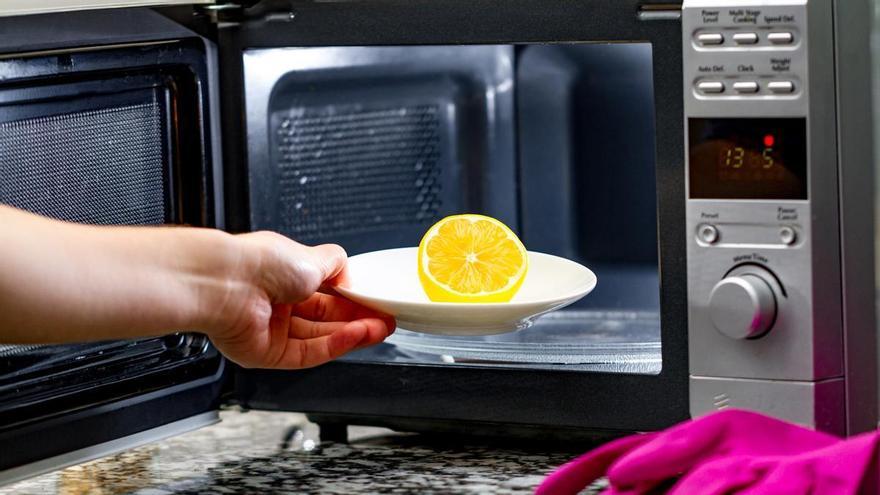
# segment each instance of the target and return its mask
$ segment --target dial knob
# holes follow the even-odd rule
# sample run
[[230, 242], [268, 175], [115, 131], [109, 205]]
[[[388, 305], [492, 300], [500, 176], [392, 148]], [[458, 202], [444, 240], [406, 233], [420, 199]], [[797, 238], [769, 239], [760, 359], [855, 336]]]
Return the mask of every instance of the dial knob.
[[737, 339], [746, 339], [760, 336], [769, 331], [776, 316], [777, 307], [775, 295], [773, 289], [763, 277], [754, 273], [744, 273], [725, 278], [716, 284], [710, 293], [709, 304], [710, 317], [716, 329], [726, 336]]

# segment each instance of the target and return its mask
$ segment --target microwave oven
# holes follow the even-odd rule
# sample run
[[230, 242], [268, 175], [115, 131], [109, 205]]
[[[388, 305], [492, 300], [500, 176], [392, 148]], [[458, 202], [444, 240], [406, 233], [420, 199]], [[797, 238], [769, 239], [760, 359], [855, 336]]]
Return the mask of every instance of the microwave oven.
[[596, 271], [600, 284], [591, 296], [516, 333], [482, 337], [442, 337], [399, 330], [385, 343], [313, 369], [290, 371], [241, 369], [223, 359], [206, 338], [184, 330], [163, 338], [72, 345], [0, 346], [0, 476], [5, 482], [211, 423], [219, 406], [305, 412], [321, 426], [324, 439], [344, 439], [346, 424], [376, 425], [405, 430], [504, 435], [608, 435], [660, 429], [690, 417], [733, 406], [752, 409], [839, 434], [851, 434], [878, 426], [878, 342], [875, 315], [875, 233], [870, 36], [873, 12], [870, 0], [618, 0], [250, 1], [234, 3], [135, 0], [118, 9], [119, 2], [7, 2], [0, 24], [0, 202], [72, 221], [106, 224], [187, 224], [241, 231], [272, 229], [305, 243], [340, 242], [350, 254], [416, 244], [427, 227], [449, 213], [478, 212], [499, 218], [517, 231], [528, 248], [579, 260]]

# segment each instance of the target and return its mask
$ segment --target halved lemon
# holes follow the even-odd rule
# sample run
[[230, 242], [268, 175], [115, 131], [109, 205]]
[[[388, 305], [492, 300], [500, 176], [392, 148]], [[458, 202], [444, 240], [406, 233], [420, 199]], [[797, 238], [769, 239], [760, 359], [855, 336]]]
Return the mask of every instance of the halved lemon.
[[514, 232], [501, 222], [491, 217], [473, 214], [448, 216], [432, 226], [421, 240], [418, 252], [418, 274], [423, 288], [431, 301], [442, 302], [508, 302], [514, 296], [524, 281], [528, 268], [528, 256], [525, 248]]

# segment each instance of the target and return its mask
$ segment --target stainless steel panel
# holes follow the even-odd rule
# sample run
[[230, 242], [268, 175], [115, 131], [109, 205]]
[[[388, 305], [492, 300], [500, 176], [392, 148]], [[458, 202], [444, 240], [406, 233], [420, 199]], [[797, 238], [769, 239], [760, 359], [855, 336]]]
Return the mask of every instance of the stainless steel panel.
[[870, 57], [871, 0], [838, 0], [835, 7], [837, 79], [839, 166], [840, 181], [843, 308], [848, 426], [851, 434], [876, 428], [878, 421], [878, 357], [874, 270], [876, 266], [874, 243], [876, 214], [872, 207], [872, 196], [876, 197], [877, 191], [874, 184], [876, 162], [873, 158], [871, 110]]
[[844, 402], [844, 380], [840, 378], [817, 382], [740, 379], [692, 376], [690, 380], [691, 408], [691, 416], [696, 417], [727, 408], [737, 408], [758, 411], [806, 426], [838, 434], [844, 434], [846, 419], [842, 408], [836, 407]]
[[[687, 200], [690, 368], [693, 376], [814, 382], [844, 376], [841, 300], [834, 78], [833, 32], [831, 2], [802, 0], [754, 1], [685, 0], [683, 7], [684, 87], [686, 117], [728, 118], [745, 117], [801, 117], [807, 120], [807, 200]], [[718, 333], [708, 317], [708, 293], [733, 268], [743, 263], [758, 265], [774, 273], [780, 286], [777, 320], [768, 334], [755, 340], [733, 340]], [[694, 85], [707, 77], [728, 83], [755, 81], [762, 87], [754, 95], [731, 92], [715, 95], [702, 94]], [[756, 32], [760, 41], [754, 45], [739, 45], [731, 42], [709, 47], [695, 41], [695, 35], [712, 31], [724, 33], [727, 40], [740, 32]], [[766, 411], [809, 406], [804, 393], [787, 397], [767, 395], [760, 409]], [[719, 241], [711, 245], [699, 239], [697, 231], [708, 223], [719, 229]], [[794, 229], [797, 239], [792, 245], [779, 237], [771, 243], [771, 234], [786, 227]], [[792, 32], [791, 44], [773, 44], [767, 37], [774, 32]], [[708, 390], [692, 387], [692, 405], [706, 404]], [[775, 94], [768, 88], [773, 83], [792, 82], [793, 93]], [[725, 225], [736, 225], [731, 231], [732, 240], [725, 241]], [[828, 405], [843, 414], [843, 401]]]

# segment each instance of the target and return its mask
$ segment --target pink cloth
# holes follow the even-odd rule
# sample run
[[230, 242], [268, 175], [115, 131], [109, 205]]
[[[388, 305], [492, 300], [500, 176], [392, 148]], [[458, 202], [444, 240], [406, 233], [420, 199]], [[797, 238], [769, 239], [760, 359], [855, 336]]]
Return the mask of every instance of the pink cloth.
[[667, 489], [670, 494], [866, 494], [880, 493], [877, 475], [880, 432], [867, 433], [845, 440], [748, 411], [728, 410], [677, 425], [663, 432], [631, 436], [608, 443], [564, 465], [548, 477], [537, 490], [537, 495], [575, 494], [600, 477], [607, 476], [610, 486], [604, 493], [608, 495], [632, 495]]

